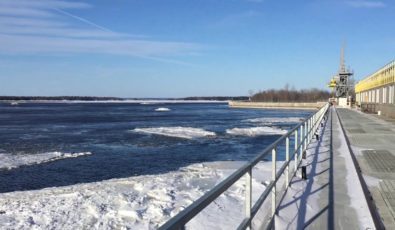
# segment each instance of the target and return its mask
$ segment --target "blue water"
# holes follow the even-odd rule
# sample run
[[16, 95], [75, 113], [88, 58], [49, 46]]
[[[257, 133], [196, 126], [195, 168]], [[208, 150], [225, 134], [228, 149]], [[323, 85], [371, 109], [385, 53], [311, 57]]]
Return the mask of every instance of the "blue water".
[[[78, 183], [99, 181], [114, 178], [121, 178], [139, 175], [158, 174], [175, 170], [193, 163], [219, 161], [250, 160], [281, 135], [270, 135], [252, 137], [228, 135], [225, 129], [248, 127], [254, 127], [258, 125], [245, 120], [266, 117], [307, 117], [312, 111], [257, 109], [231, 109], [225, 104], [152, 104], [148, 105], [119, 103], [23, 103], [16, 106], [8, 104], [0, 104], [0, 154], [33, 154], [57, 151], [64, 152], [92, 152], [92, 155], [75, 158], [65, 159], [43, 164], [25, 166], [9, 170], [0, 170], [0, 192], [7, 192], [21, 190], [41, 189], [46, 187], [72, 185]], [[136, 128], [171, 127], [176, 126], [199, 128], [216, 133], [216, 136], [189, 139], [159, 135], [150, 135], [132, 131]], [[281, 123], [272, 125], [279, 128], [290, 129], [297, 123]], [[168, 112], [158, 112], [154, 110], [160, 106], [172, 109]], [[279, 160], [284, 158], [280, 153]]]

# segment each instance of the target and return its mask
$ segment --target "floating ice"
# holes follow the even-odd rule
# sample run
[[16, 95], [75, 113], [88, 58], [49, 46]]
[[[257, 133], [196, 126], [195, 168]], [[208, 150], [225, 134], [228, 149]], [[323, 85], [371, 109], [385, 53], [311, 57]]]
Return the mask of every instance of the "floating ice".
[[198, 128], [186, 127], [181, 127], [177, 126], [179, 127], [167, 127], [147, 128], [137, 128], [133, 130], [134, 132], [159, 135], [188, 139], [199, 138], [209, 136], [213, 136], [217, 135], [213, 132], [207, 131], [203, 129]]
[[265, 126], [266, 127], [259, 127], [243, 128], [239, 128], [227, 129], [226, 132], [227, 134], [243, 136], [249, 136], [251, 137], [265, 135], [282, 135], [288, 132], [285, 130], [273, 127], [269, 127]]
[[3, 169], [8, 169], [17, 168], [24, 165], [31, 165], [44, 163], [68, 158], [73, 158], [87, 155], [91, 155], [91, 152], [70, 153], [54, 152], [47, 152], [49, 153], [29, 154], [18, 155], [12, 154], [0, 154], [0, 170]]
[[171, 111], [171, 109], [163, 107], [161, 107], [154, 110], [157, 111], [162, 112]]

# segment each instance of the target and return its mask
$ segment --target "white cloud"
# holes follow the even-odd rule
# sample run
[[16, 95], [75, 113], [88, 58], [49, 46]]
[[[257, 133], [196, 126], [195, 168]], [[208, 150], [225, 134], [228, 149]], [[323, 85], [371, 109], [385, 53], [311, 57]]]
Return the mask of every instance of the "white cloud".
[[89, 8], [92, 6], [88, 4], [81, 2], [74, 2], [58, 0], [1, 0], [0, 3], [0, 7], [4, 7], [11, 8], [15, 7], [19, 8], [40, 9], [62, 8], [63, 9], [80, 9]]
[[354, 1], [348, 1], [346, 2], [349, 6], [357, 8], [382, 8], [386, 6], [386, 4], [384, 2], [380, 1], [362, 0], [356, 0]]
[[175, 63], [179, 62], [172, 60], [167, 60], [167, 56], [182, 55], [187, 55], [193, 52], [199, 48], [198, 44], [189, 43], [147, 40], [146, 36], [138, 36], [115, 32], [107, 28], [86, 19], [70, 13], [64, 10], [71, 9], [87, 9], [92, 6], [82, 2], [70, 2], [55, 0], [21, 0], [17, 1], [11, 0], [0, 0], [0, 53], [9, 54], [47, 54], [72, 53], [106, 54], [121, 55], [125, 55]]
[[163, 42], [139, 40], [117, 40], [117, 41], [105, 39], [78, 39], [70, 38], [48, 37], [38, 36], [4, 35], [0, 34], [0, 52], [14, 54], [56, 53], [60, 52], [69, 53], [98, 53], [113, 54], [137, 56], [173, 55], [180, 54], [185, 54], [186, 50], [195, 48], [194, 44], [174, 42]]

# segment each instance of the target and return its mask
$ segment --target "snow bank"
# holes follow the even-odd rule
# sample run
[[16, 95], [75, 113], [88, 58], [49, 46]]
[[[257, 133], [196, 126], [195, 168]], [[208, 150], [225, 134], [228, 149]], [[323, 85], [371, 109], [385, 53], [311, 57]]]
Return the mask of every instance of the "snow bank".
[[[200, 197], [215, 185], [242, 165], [244, 162], [211, 162], [213, 163], [195, 164], [182, 168], [178, 171], [157, 175], [140, 176], [62, 187], [48, 188], [40, 190], [16, 192], [0, 194], [0, 222], [4, 228], [23, 229], [155, 229]], [[237, 183], [186, 225], [192, 229], [206, 229], [210, 227], [217, 229], [235, 229], [243, 218], [245, 190], [244, 185], [245, 180], [241, 178]], [[271, 170], [271, 162], [261, 162], [253, 170], [253, 202], [265, 189], [265, 179], [270, 178]]]
[[38, 164], [59, 160], [69, 158], [73, 158], [93, 154], [90, 152], [71, 153], [53, 152], [47, 152], [49, 153], [29, 154], [20, 155], [10, 154], [0, 154], [0, 170], [3, 169], [8, 169], [17, 168], [24, 165], [29, 165]]
[[245, 122], [260, 123], [266, 124], [279, 123], [299, 123], [303, 121], [305, 119], [302, 117], [263, 117], [261, 118], [257, 118], [244, 120]]
[[171, 111], [169, 108], [160, 107], [162, 108], [158, 108], [154, 110], [157, 111], [162, 112]]
[[216, 136], [215, 132], [206, 131], [206, 130], [198, 128], [186, 127], [159, 127], [155, 128], [137, 128], [132, 131], [139, 133], [151, 134], [175, 137], [187, 139], [200, 138], [208, 136]]
[[288, 132], [285, 130], [273, 127], [268, 127], [264, 126], [266, 127], [260, 127], [242, 128], [238, 128], [228, 129], [227, 128], [226, 133], [233, 135], [246, 136], [255, 137], [253, 136], [272, 135], [282, 135]]

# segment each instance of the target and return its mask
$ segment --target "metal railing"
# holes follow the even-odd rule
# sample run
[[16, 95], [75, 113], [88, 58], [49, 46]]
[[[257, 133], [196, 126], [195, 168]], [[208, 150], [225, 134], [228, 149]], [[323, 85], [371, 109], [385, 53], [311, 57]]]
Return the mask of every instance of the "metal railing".
[[[303, 152], [311, 141], [329, 107], [328, 103], [317, 112], [310, 116], [297, 126], [278, 139], [252, 160], [247, 163], [233, 173], [189, 206], [172, 218], [159, 228], [160, 230], [175, 229], [185, 229], [186, 224], [206, 207], [238, 181], [241, 177], [246, 176], [245, 187], [245, 217], [236, 229], [244, 229], [251, 228], [252, 220], [258, 212], [268, 196], [271, 194], [272, 204], [270, 220], [270, 226], [272, 222], [277, 211], [278, 205], [276, 201], [277, 197], [277, 183], [285, 171], [285, 186], [284, 194], [290, 183], [290, 165], [293, 160], [294, 164], [294, 177], [301, 162]], [[252, 204], [252, 171], [253, 167], [266, 157], [270, 156], [270, 152], [272, 156], [272, 179], [263, 192], [254, 204]], [[276, 170], [276, 166], [277, 150], [280, 144], [285, 141], [285, 152], [286, 160], [279, 170]], [[294, 148], [292, 156], [290, 156], [290, 140], [292, 137], [294, 141]]]

